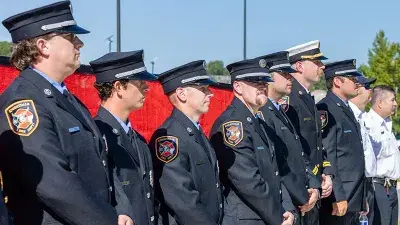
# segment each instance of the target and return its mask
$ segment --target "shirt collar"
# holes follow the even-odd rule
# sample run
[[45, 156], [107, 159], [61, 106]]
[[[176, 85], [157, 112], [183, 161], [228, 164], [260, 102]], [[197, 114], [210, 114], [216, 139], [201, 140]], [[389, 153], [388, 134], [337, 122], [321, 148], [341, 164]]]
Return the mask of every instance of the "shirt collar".
[[199, 131], [200, 129], [200, 123], [194, 121], [188, 117], [190, 120], [195, 126]]
[[59, 83], [51, 79], [49, 76], [42, 72], [36, 69], [37, 68], [29, 67], [40, 75], [50, 83], [51, 83], [53, 87], [54, 87], [59, 91], [60, 91], [61, 94], [63, 94], [64, 90], [68, 90], [67, 89], [64, 83], [64, 82]]
[[310, 92], [302, 83], [298, 82], [305, 90], [308, 95]]
[[380, 126], [384, 125], [385, 127], [386, 125], [387, 129], [391, 131], [392, 129], [392, 121], [389, 117], [385, 119], [384, 119], [372, 109], [368, 112], [368, 114], [372, 121], [373, 121]]
[[343, 100], [343, 99], [333, 92], [331, 93], [335, 94], [346, 106], [349, 106], [349, 101], [347, 101]]
[[120, 124], [123, 129], [124, 129], [125, 133], [128, 133], [131, 128], [131, 124], [128, 119], [128, 121], [127, 121], [128, 123], [124, 122], [118, 117], [116, 116], [111, 112], [107, 109], [105, 108]]
[[361, 116], [364, 112], [365, 111], [361, 111], [355, 104], [350, 101], [348, 101], [348, 103], [356, 118], [360, 118]]
[[280, 106], [277, 102], [270, 98], [269, 99], [273, 104], [276, 108], [278, 111], [280, 107]]

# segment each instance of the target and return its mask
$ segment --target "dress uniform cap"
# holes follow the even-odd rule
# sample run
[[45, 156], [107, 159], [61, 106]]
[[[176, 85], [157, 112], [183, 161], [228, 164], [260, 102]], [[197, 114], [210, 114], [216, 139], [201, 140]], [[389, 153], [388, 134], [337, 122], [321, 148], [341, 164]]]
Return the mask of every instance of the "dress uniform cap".
[[357, 76], [362, 76], [362, 74], [357, 71], [356, 66], [356, 60], [354, 59], [349, 59], [351, 60], [346, 60], [329, 63], [325, 65], [324, 74], [325, 72], [325, 78], [327, 79], [332, 78], [336, 76], [344, 76], [348, 77]]
[[13, 43], [16, 43], [22, 40], [36, 37], [50, 33], [55, 32], [67, 33], [82, 34], [86, 34], [91, 32], [78, 26], [72, 15], [71, 9], [71, 5], [70, 1], [61, 1], [48, 5], [38, 8], [27, 11], [10, 17], [4, 20], [2, 23], [11, 34]]
[[358, 83], [365, 87], [366, 89], [370, 89], [370, 85], [376, 82], [377, 78], [368, 78], [364, 76], [358, 76], [357, 79]]
[[254, 59], [250, 59], [237, 62], [227, 65], [227, 68], [231, 76], [231, 80], [232, 82], [236, 80], [241, 80], [253, 82], [273, 82], [273, 81], [270, 76], [268, 64], [266, 60], [262, 58], [256, 58]]
[[301, 60], [325, 60], [327, 59], [320, 50], [320, 43], [318, 40], [314, 40], [300, 45], [295, 46], [286, 50], [287, 51], [289, 52], [289, 60], [291, 64]]
[[101, 57], [89, 63], [91, 66], [96, 77], [96, 82], [100, 83], [105, 82], [111, 82], [117, 80], [127, 79], [132, 80], [149, 80], [147, 81], [157, 80], [156, 76], [148, 72], [143, 61], [143, 50], [137, 50], [139, 51], [121, 52], [114, 52], [108, 53]]
[[197, 60], [172, 69], [161, 74], [158, 79], [162, 86], [165, 94], [169, 93], [179, 87], [192, 84], [201, 85], [206, 85], [217, 84], [208, 74], [206, 70], [206, 64], [204, 60]]
[[291, 66], [289, 62], [289, 53], [286, 51], [279, 51], [281, 52], [277, 52], [270, 54], [258, 57], [256, 58], [259, 59], [265, 59], [270, 72], [285, 72], [292, 73], [297, 72]]

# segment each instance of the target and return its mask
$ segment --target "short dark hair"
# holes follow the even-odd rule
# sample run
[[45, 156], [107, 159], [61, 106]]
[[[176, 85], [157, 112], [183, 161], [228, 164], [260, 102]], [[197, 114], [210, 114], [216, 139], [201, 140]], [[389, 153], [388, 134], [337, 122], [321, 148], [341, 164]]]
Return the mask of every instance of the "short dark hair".
[[333, 77], [326, 79], [326, 86], [328, 90], [331, 90], [333, 86], [333, 83], [334, 77]]
[[372, 97], [371, 104], [374, 105], [377, 101], [382, 99], [387, 92], [392, 93], [396, 96], [396, 95], [395, 91], [393, 87], [388, 85], [376, 85], [372, 90]]
[[129, 81], [128, 79], [121, 79], [123, 80], [119, 80], [111, 82], [105, 82], [99, 83], [95, 82], [93, 86], [97, 89], [99, 97], [100, 97], [101, 101], [104, 101], [111, 97], [112, 93], [114, 90], [114, 86], [115, 82], [119, 81], [122, 85], [122, 86], [125, 90]]

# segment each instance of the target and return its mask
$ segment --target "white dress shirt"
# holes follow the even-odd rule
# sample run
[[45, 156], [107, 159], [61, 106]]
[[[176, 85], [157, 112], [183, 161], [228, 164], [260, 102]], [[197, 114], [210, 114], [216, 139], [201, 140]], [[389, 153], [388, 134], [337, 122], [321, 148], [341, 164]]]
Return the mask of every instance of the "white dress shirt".
[[376, 177], [377, 171], [376, 161], [376, 157], [373, 151], [373, 149], [371, 141], [369, 135], [365, 126], [365, 121], [367, 117], [367, 113], [365, 111], [361, 111], [355, 104], [350, 101], [348, 103], [356, 119], [360, 125], [363, 147], [364, 151], [365, 169], [365, 176], [368, 177]]
[[364, 120], [367, 131], [369, 135], [374, 153], [376, 157], [376, 177], [385, 178], [396, 180], [400, 178], [400, 152], [397, 145], [395, 136], [392, 131], [392, 121], [388, 118], [384, 119], [373, 110], [371, 109], [367, 114], [367, 118]]

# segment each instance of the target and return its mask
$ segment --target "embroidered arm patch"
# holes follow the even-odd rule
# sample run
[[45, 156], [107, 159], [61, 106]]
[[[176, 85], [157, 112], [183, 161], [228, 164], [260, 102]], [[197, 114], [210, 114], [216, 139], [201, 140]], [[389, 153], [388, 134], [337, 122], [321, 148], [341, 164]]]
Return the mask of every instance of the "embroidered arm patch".
[[243, 138], [243, 126], [241, 121], [230, 121], [228, 122], [227, 122], [222, 125], [223, 131], [224, 140], [228, 145], [235, 146], [241, 142]]
[[5, 111], [10, 129], [16, 134], [22, 136], [30, 136], [35, 130], [39, 124], [39, 120], [33, 100], [22, 100], [13, 103], [6, 108]]
[[174, 160], [178, 155], [179, 150], [178, 137], [172, 136], [160, 136], [162, 137], [158, 137], [155, 141], [155, 147], [156, 155], [159, 160], [163, 162], [168, 163]]

